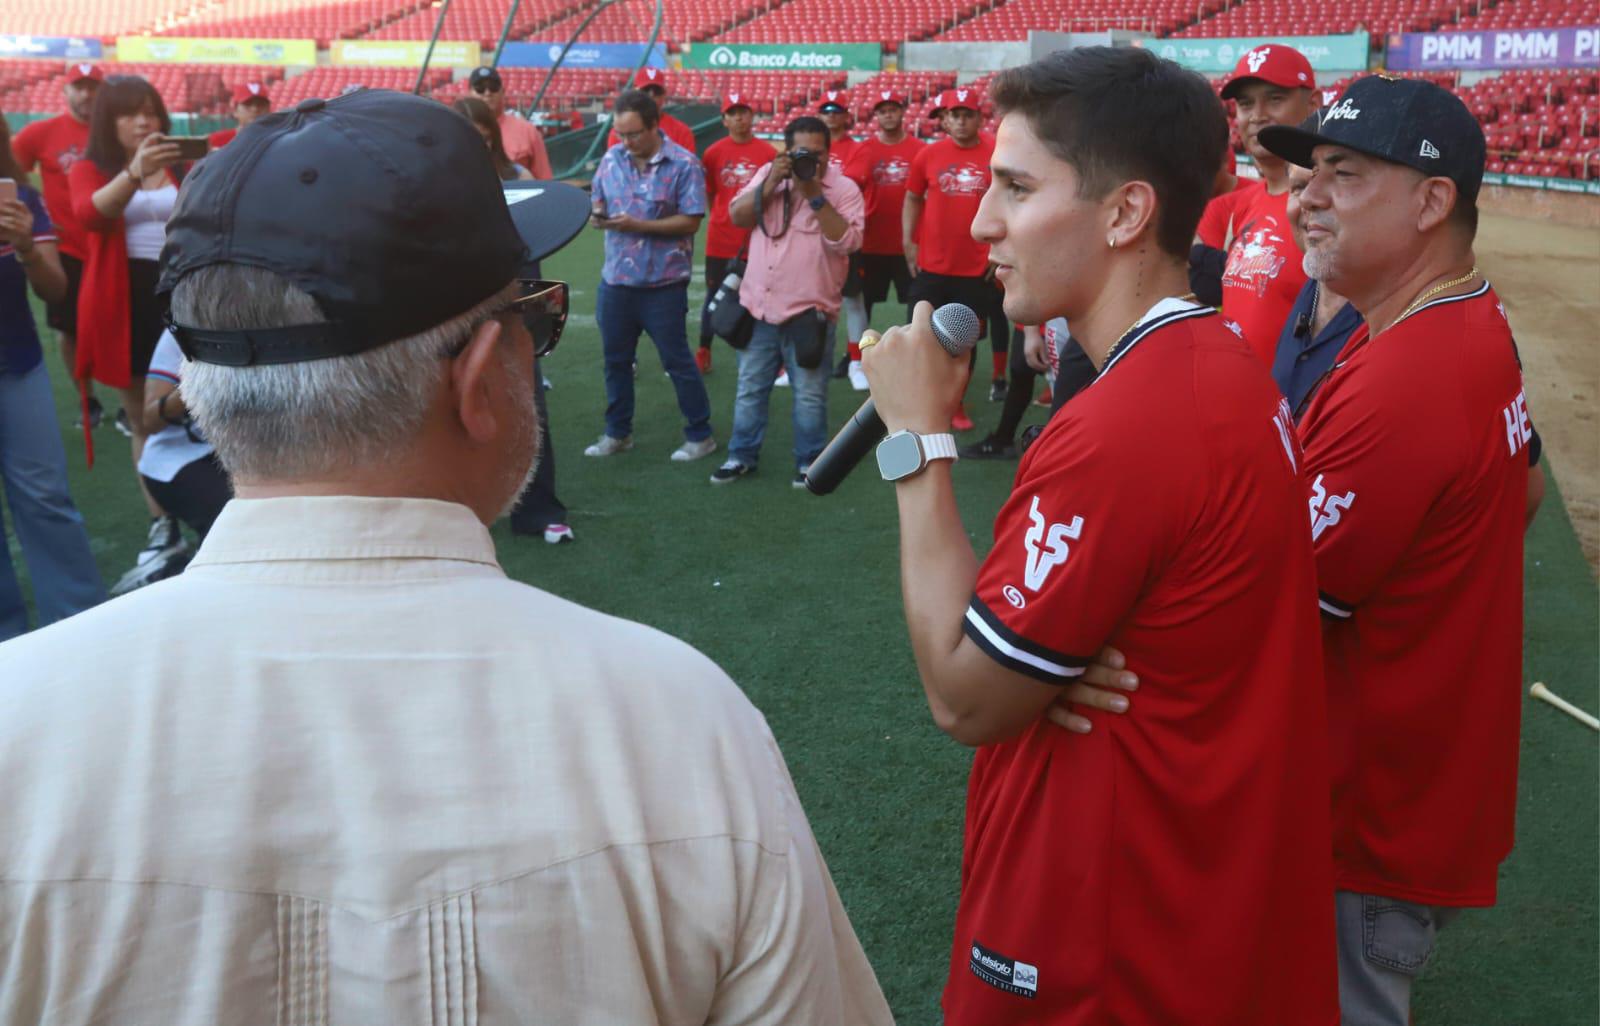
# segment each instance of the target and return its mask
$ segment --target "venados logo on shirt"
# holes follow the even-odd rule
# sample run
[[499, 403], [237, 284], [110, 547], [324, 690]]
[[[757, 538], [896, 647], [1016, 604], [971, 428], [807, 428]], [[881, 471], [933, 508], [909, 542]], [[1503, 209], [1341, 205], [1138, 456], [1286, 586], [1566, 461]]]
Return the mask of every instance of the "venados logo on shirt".
[[1313, 541], [1317, 541], [1326, 529], [1339, 523], [1343, 512], [1349, 509], [1357, 495], [1353, 490], [1341, 495], [1328, 493], [1324, 484], [1324, 476], [1319, 474], [1313, 483], [1309, 504]]
[[1031, 525], [1024, 538], [1026, 553], [1025, 583], [1029, 590], [1037, 593], [1054, 567], [1065, 562], [1070, 552], [1068, 541], [1078, 541], [1084, 524], [1082, 516], [1075, 516], [1070, 523], [1048, 523], [1041, 511], [1039, 497], [1034, 495], [1029, 513]]
[[975, 941], [971, 944], [969, 967], [971, 972], [982, 981], [1003, 991], [1032, 1000], [1036, 998], [1039, 984], [1039, 973], [1036, 966], [1009, 958], [989, 949]]
[[945, 195], [980, 194], [988, 189], [988, 177], [984, 169], [970, 162], [948, 167], [937, 176], [940, 190]]

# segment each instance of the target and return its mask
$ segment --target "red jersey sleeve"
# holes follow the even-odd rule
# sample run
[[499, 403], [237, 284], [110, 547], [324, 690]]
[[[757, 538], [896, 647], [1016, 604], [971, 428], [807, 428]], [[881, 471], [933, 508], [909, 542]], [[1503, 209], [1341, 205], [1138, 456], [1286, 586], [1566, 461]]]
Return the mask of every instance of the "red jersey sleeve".
[[44, 122], [40, 121], [28, 125], [12, 136], [11, 143], [12, 154], [20, 170], [25, 174], [31, 172], [39, 161], [41, 148], [44, 144]]
[[1234, 190], [1211, 199], [1205, 209], [1196, 231], [1196, 236], [1202, 244], [1215, 249], [1226, 249], [1228, 229], [1230, 225], [1238, 190]]
[[1315, 402], [1303, 421], [1305, 478], [1309, 487], [1309, 515], [1316, 563], [1321, 608], [1326, 615], [1347, 619], [1366, 600], [1417, 542], [1418, 530], [1441, 491], [1441, 453], [1450, 451], [1448, 443], [1435, 437], [1441, 426], [1437, 419], [1422, 415], [1411, 394], [1401, 394], [1370, 377], [1355, 388], [1339, 388]]
[[907, 180], [907, 193], [921, 197], [925, 195], [928, 181], [927, 174], [927, 159], [932, 147], [924, 147], [912, 161]]
[[90, 161], [85, 158], [74, 163], [68, 174], [72, 197], [72, 212], [82, 227], [91, 231], [106, 232], [115, 230], [121, 223], [121, 217], [109, 218], [100, 213], [93, 203], [93, 194], [112, 180]]
[[1129, 451], [1072, 417], [1068, 406], [1024, 459], [1013, 491], [996, 520], [993, 548], [982, 564], [963, 627], [968, 637], [1002, 666], [1047, 683], [1066, 684], [1078, 677], [1136, 603], [1166, 548], [1165, 507], [1129, 487]]

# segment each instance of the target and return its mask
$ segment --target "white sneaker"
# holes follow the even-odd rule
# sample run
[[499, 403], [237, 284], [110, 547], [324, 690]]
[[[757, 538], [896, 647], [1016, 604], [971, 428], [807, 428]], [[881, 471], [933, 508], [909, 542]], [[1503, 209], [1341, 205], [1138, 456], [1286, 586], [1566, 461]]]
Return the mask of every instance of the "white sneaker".
[[709, 436], [701, 441], [686, 441], [679, 447], [671, 453], [670, 459], [675, 462], [688, 462], [696, 460], [715, 452], [717, 448], [717, 443], [714, 437]]
[[774, 387], [785, 388], [790, 387], [790, 380], [786, 367], [779, 374], [774, 383]]
[[575, 535], [571, 527], [563, 523], [556, 523], [547, 525], [542, 534], [546, 543], [555, 544], [574, 541]]
[[603, 457], [630, 450], [634, 446], [631, 436], [619, 439], [604, 434], [599, 439], [584, 450], [584, 455], [592, 457]]
[[847, 374], [852, 389], [856, 391], [868, 391], [870, 387], [860, 361], [850, 361]]
[[169, 515], [151, 521], [146, 545], [136, 557], [136, 564], [117, 581], [109, 591], [110, 596], [119, 596], [181, 572], [191, 557], [190, 548], [176, 519]]

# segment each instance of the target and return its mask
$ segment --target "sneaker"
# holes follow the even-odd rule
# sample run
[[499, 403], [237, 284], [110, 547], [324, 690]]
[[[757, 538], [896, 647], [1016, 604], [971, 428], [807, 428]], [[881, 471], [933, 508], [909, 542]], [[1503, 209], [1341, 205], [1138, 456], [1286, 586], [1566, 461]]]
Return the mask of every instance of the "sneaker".
[[553, 523], [544, 528], [543, 535], [545, 542], [551, 544], [558, 544], [575, 541], [575, 534], [569, 525], [562, 523]]
[[[97, 429], [103, 423], [104, 409], [97, 397], [91, 395], [88, 400], [89, 430]], [[81, 409], [72, 426], [75, 431], [81, 431], [84, 427], [84, 418]]]
[[1000, 441], [994, 434], [990, 434], [980, 441], [960, 448], [958, 453], [962, 459], [1011, 459], [1017, 456], [1016, 446], [1012, 443]]
[[952, 429], [957, 432], [964, 432], [973, 430], [975, 425], [962, 406], [953, 416], [951, 422]]
[[710, 347], [701, 347], [696, 350], [695, 357], [695, 361], [697, 368], [702, 375], [706, 375], [710, 373], [712, 369], [712, 351]]
[[809, 468], [799, 468], [796, 472], [791, 482], [792, 488], [800, 490], [807, 490], [806, 477]]
[[599, 439], [584, 450], [584, 455], [592, 457], [605, 457], [629, 450], [634, 446], [631, 436], [619, 439], [603, 434]]
[[711, 454], [717, 449], [717, 443], [714, 437], [709, 436], [704, 439], [697, 441], [686, 441], [671, 453], [670, 459], [675, 462], [690, 462]]
[[849, 381], [853, 390], [858, 391], [868, 391], [870, 387], [860, 361], [851, 361], [847, 372]]
[[729, 458], [710, 477], [711, 483], [718, 485], [730, 483], [738, 480], [753, 473], [755, 468], [744, 464], [738, 460]]
[[147, 539], [147, 544], [137, 556], [135, 566], [122, 576], [110, 590], [111, 596], [119, 596], [160, 580], [177, 575], [186, 566], [191, 554], [189, 546], [176, 519], [169, 515], [152, 519]]
[[126, 408], [119, 408], [113, 423], [116, 430], [126, 437], [132, 439], [134, 435]]
[[1005, 399], [1008, 383], [1005, 378], [997, 378], [992, 380], [988, 395], [989, 402], [1001, 402]]
[[1045, 388], [1034, 401], [1034, 405], [1047, 408], [1053, 406], [1053, 396], [1051, 388]]
[[836, 379], [845, 378], [858, 361], [852, 361], [847, 353], [840, 358], [832, 372], [832, 377]]
[[541, 387], [546, 391], [553, 390], [554, 386], [552, 381], [548, 377], [541, 375]]
[[790, 387], [790, 379], [786, 368], [781, 369], [774, 383], [775, 387], [784, 388]]

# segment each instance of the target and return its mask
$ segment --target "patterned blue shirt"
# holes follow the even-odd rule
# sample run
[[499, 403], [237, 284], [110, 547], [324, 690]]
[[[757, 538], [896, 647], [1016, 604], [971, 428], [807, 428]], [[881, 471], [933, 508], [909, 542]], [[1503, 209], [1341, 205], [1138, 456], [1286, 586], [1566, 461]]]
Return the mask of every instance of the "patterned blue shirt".
[[[603, 157], [592, 181], [592, 204], [603, 205], [605, 216], [629, 215], [635, 218], [654, 220], [678, 214], [703, 216], [707, 209], [703, 167], [694, 154], [663, 136], [659, 151], [651, 158], [644, 171], [640, 171], [621, 142], [611, 147]], [[673, 237], [607, 230], [602, 280], [611, 285], [651, 287], [689, 281], [692, 275], [694, 235]]]

